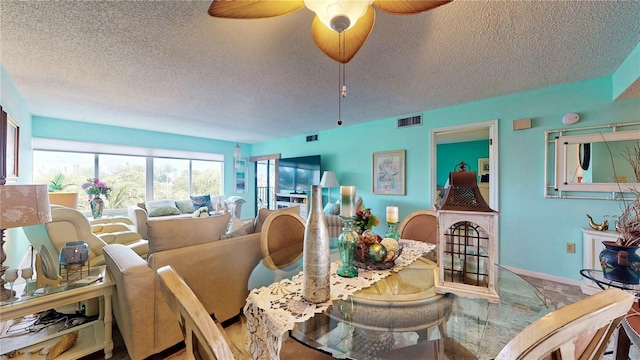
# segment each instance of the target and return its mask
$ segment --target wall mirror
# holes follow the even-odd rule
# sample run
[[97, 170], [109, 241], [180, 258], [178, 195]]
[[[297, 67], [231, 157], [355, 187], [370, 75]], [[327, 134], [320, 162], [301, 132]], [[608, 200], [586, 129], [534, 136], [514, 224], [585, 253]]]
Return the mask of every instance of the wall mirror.
[[475, 171], [478, 177], [478, 186], [488, 205], [498, 212], [498, 181], [499, 177], [498, 160], [498, 120], [486, 121], [462, 125], [432, 129], [431, 134], [431, 184], [432, 204], [437, 204], [444, 193], [444, 188], [450, 172], [459, 170], [454, 166], [462, 161], [469, 164], [467, 171]]
[[547, 162], [547, 168], [545, 197], [572, 198], [610, 199], [631, 198], [632, 190], [640, 190], [640, 123], [624, 123], [588, 128], [547, 131], [546, 158]]

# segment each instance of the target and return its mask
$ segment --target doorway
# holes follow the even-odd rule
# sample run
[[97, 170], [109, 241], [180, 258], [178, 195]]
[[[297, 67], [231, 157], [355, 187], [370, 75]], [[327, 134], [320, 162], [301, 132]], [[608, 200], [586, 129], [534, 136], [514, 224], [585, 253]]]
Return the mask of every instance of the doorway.
[[[462, 161], [468, 164], [467, 171], [476, 171], [481, 192], [485, 187], [487, 197], [486, 201], [493, 210], [499, 211], [498, 190], [499, 171], [498, 166], [498, 120], [487, 121], [455, 126], [432, 129], [431, 134], [431, 185], [432, 203], [437, 205], [443, 192], [449, 172], [460, 170], [451, 166], [444, 165], [456, 164]], [[448, 148], [455, 151], [444, 151]]]

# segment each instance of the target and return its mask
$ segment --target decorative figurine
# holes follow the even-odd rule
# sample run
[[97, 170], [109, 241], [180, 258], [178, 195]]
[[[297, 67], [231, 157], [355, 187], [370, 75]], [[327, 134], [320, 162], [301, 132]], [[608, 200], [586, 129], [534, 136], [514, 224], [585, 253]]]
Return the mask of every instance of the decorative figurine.
[[594, 222], [592, 217], [588, 214], [586, 214], [586, 216], [589, 220], [589, 224], [592, 229], [599, 231], [604, 231], [608, 230], [609, 225], [608, 224], [608, 220], [603, 220], [602, 223], [598, 224], [597, 224]]

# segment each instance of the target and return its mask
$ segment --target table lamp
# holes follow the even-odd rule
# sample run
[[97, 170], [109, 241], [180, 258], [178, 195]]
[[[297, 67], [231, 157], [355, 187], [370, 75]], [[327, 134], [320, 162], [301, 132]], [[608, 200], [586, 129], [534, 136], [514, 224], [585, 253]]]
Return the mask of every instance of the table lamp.
[[6, 255], [3, 248], [5, 241], [5, 229], [28, 226], [46, 223], [52, 220], [46, 185], [6, 185], [0, 187], [0, 302], [11, 298], [16, 294], [11, 290], [4, 288], [5, 281], [1, 278], [9, 267], [2, 265], [6, 259]]
[[328, 203], [331, 203], [331, 196], [330, 194], [331, 188], [335, 188], [340, 186], [336, 176], [335, 172], [331, 171], [324, 171], [321, 179], [320, 184], [323, 188], [327, 188], [328, 190]]

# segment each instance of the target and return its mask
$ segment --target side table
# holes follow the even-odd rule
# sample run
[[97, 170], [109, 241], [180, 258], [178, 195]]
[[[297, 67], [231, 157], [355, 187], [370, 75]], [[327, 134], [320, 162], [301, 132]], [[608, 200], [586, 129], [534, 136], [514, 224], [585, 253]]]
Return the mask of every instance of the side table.
[[[3, 353], [18, 350], [25, 352], [20, 359], [43, 358], [38, 353], [30, 354], [29, 350], [38, 349], [53, 344], [66, 334], [75, 331], [79, 331], [79, 335], [74, 345], [57, 359], [76, 359], [103, 349], [105, 354], [105, 359], [111, 358], [113, 353], [112, 326], [112, 302], [111, 298], [115, 284], [110, 277], [105, 266], [100, 266], [91, 269], [91, 274], [96, 280], [89, 284], [73, 283], [58, 287], [49, 287], [40, 289], [32, 295], [23, 295], [15, 299], [0, 303], [0, 323], [19, 318], [40, 312], [97, 298], [99, 302], [99, 314], [97, 319], [64, 330], [46, 334], [34, 333], [27, 333], [17, 336], [6, 336], [0, 337], [0, 347]], [[16, 288], [18, 294], [22, 293], [22, 286]]]
[[617, 338], [614, 356], [614, 360], [627, 360], [629, 355], [629, 351], [631, 344], [640, 349], [640, 284], [629, 284], [606, 279], [602, 270], [588, 269], [581, 269], [580, 274], [584, 277], [590, 280], [596, 284], [602, 289], [613, 287], [628, 291], [634, 293], [639, 300], [634, 303], [627, 316], [621, 321], [621, 325], [616, 334]]

